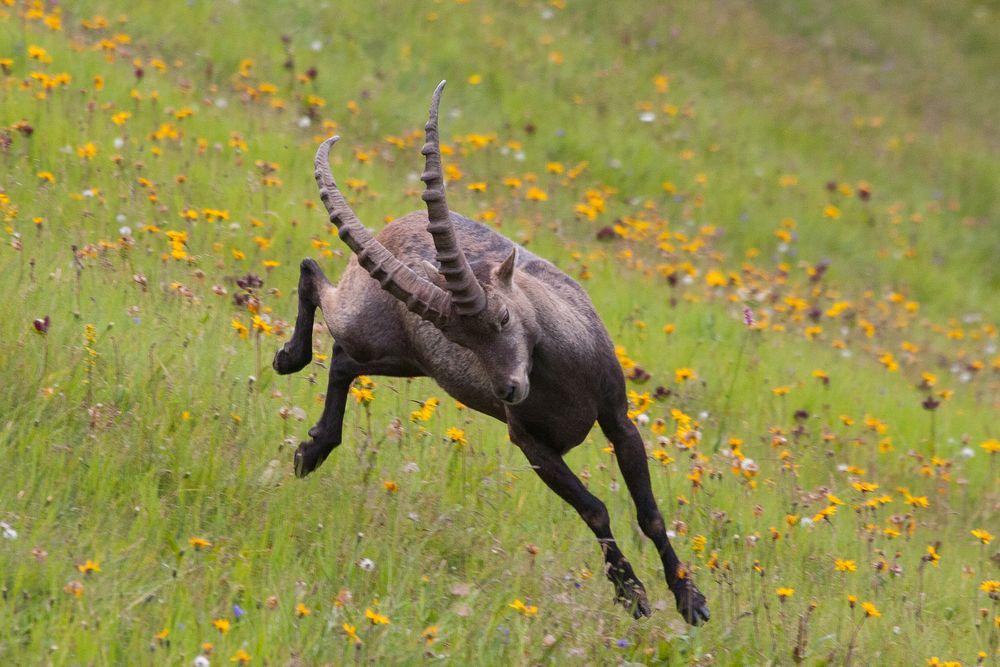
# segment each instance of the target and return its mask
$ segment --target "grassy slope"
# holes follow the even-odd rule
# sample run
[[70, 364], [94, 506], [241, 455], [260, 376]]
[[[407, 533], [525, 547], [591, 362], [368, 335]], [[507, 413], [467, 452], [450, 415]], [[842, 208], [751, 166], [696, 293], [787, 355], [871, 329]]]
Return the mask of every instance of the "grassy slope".
[[[545, 5], [380, 4], [382, 22], [366, 11], [281, 3], [255, 9], [203, 3], [132, 8], [125, 26], [134, 52], [109, 63], [87, 46], [103, 36], [80, 31], [77, 19], [108, 7], [84, 2], [59, 34], [9, 16], [0, 25], [15, 62], [1, 105], [5, 127], [24, 117], [37, 129], [29, 141], [15, 133], [3, 187], [20, 210], [6, 221], [25, 251], [4, 250], [3, 290], [16, 297], [2, 328], [3, 403], [4, 517], [21, 534], [1, 551], [5, 591], [0, 653], [53, 663], [190, 660], [208, 640], [223, 663], [241, 647], [259, 660], [341, 661], [354, 652], [339, 626], [354, 623], [364, 641], [359, 656], [414, 662], [424, 648], [466, 662], [699, 658], [710, 652], [723, 662], [785, 660], [795, 642], [797, 615], [815, 598], [809, 661], [842, 661], [857, 619], [842, 600], [849, 592], [875, 601], [885, 616], [862, 623], [856, 651], [868, 661], [914, 663], [935, 654], [967, 660], [997, 641], [974, 611], [991, 603], [976, 588], [990, 571], [968, 530], [984, 527], [996, 505], [996, 471], [976, 445], [996, 435], [995, 329], [973, 321], [935, 328], [972, 311], [997, 320], [997, 138], [988, 121], [996, 100], [994, 13], [900, 2], [890, 13], [856, 2], [839, 11], [779, 3], [652, 9], [638, 6], [574, 3], [544, 19]], [[447, 76], [448, 134], [488, 133], [523, 143], [524, 163], [494, 147], [451, 158], [466, 174], [450, 191], [457, 211], [497, 211], [503, 227], [577, 275], [587, 264], [589, 290], [614, 336], [653, 377], [675, 394], [649, 411], [654, 419], [681, 408], [702, 421], [704, 462], [671, 448], [677, 463], [654, 470], [663, 510], [689, 527], [677, 540], [714, 604], [716, 622], [695, 634], [678, 627], [668, 606], [650, 622], [633, 624], [611, 605], [591, 536], [533, 476], [496, 423], [457, 411], [448, 400], [423, 428], [406, 420], [414, 401], [441, 394], [429, 381], [378, 381], [371, 417], [352, 404], [346, 445], [306, 484], [289, 479], [290, 446], [319, 411], [319, 386], [257, 370], [255, 342], [236, 338], [228, 321], [249, 316], [210, 290], [267, 258], [282, 262], [265, 277], [281, 294], [261, 294], [274, 316], [292, 319], [296, 262], [324, 232], [309, 176], [316, 127], [297, 128], [299, 86], [283, 68], [282, 33], [293, 35], [296, 72], [317, 66], [316, 92], [345, 137], [334, 172], [368, 181], [356, 207], [369, 224], [418, 206], [409, 177], [419, 169], [417, 144], [396, 152], [382, 138], [419, 128], [431, 84]], [[668, 602], [650, 548], [627, 520], [633, 511], [599, 436], [569, 456], [609, 505], [618, 534], [654, 597]], [[874, 537], [843, 507], [830, 526], [784, 528], [785, 514], [813, 515], [826, 504], [808, 492], [824, 486], [849, 502], [861, 499], [837, 464], [849, 462], [897, 499], [867, 519], [878, 525]], [[661, 257], [648, 239], [597, 245], [592, 234], [619, 216], [640, 216], [646, 199], [654, 225], [703, 239], [707, 249]], [[782, 312], [784, 296], [802, 296], [823, 310], [841, 297], [879, 326], [870, 340], [850, 321], [823, 317], [820, 339], [808, 343], [801, 314]], [[291, 108], [278, 114], [231, 92], [240, 60], [255, 59], [254, 80], [275, 82]], [[138, 237], [135, 248], [86, 257], [78, 288], [67, 246], [117, 239], [120, 214]], [[15, 85], [33, 69], [71, 72], [74, 84], [41, 103]], [[737, 436], [761, 468], [754, 491], [711, 446]], [[148, 66], [140, 91], [160, 90], [161, 103], [130, 102], [132, 57], [162, 56], [171, 66], [161, 75]], [[189, 231], [194, 264], [159, 260], [170, 247], [163, 235], [137, 231], [146, 223]], [[919, 371], [933, 372], [957, 393], [932, 416], [920, 409]], [[148, 135], [184, 104], [196, 107], [180, 142], [165, 141], [157, 158]], [[749, 247], [762, 250], [738, 288], [708, 289], [703, 281], [711, 268], [738, 272]], [[586, 188], [615, 187], [597, 221], [573, 219]], [[550, 199], [532, 203], [500, 182], [530, 170]], [[187, 206], [226, 209], [241, 227], [180, 221]], [[670, 289], [651, 267], [686, 261], [696, 270], [694, 283]], [[878, 534], [891, 512], [916, 519], [913, 540], [895, 543]], [[899, 556], [904, 576], [884, 582], [869, 569], [877, 548]], [[759, 315], [789, 331], [746, 332], [738, 312], [748, 294]], [[831, 259], [826, 289], [813, 293], [797, 263]], [[824, 184], [863, 180], [873, 185], [873, 201], [826, 193]], [[283, 186], [264, 193], [253, 164], [257, 158], [279, 163]], [[590, 166], [574, 184], [546, 172], [547, 161], [583, 162]], [[881, 455], [864, 415], [887, 421], [895, 450]], [[773, 233], [785, 217], [795, 218], [797, 239], [782, 254]], [[45, 45], [56, 61], [48, 69], [24, 60], [26, 44]], [[948, 464], [925, 468], [906, 451], [928, 452], [931, 439]], [[58, 151], [89, 141], [101, 150], [89, 163]], [[941, 567], [920, 565], [926, 544], [943, 538]], [[921, 303], [916, 316], [882, 298], [891, 289]], [[732, 566], [732, 585], [706, 565], [712, 550]], [[538, 618], [523, 618], [506, 605], [518, 597], [541, 607]], [[97, 324], [93, 372], [82, 336], [83, 322]], [[402, 417], [407, 434], [399, 444], [382, 436], [391, 418]], [[442, 436], [451, 425], [465, 429], [471, 446], [457, 449]], [[903, 372], [888, 374], [875, 358], [888, 349], [901, 359]], [[930, 497], [929, 509], [909, 508], [896, 486]], [[29, 332], [32, 317], [53, 315], [47, 341]], [[366, 606], [390, 615], [391, 626], [371, 626], [363, 617]], [[243, 161], [226, 143], [240, 131], [250, 145]], [[305, 408], [306, 423], [276, 416], [282, 405]], [[957, 372], [973, 359], [987, 368], [961, 384]], [[859, 573], [835, 574], [834, 557], [855, 559]], [[115, 136], [125, 136], [122, 168], [109, 162]], [[156, 183], [157, 205], [134, 183], [141, 174]], [[698, 382], [675, 384], [673, 370], [696, 368]], [[685, 475], [702, 468], [705, 491], [693, 492]], [[107, 121], [120, 108], [134, 112], [122, 129]], [[91, 557], [103, 571], [83, 576], [74, 567]], [[433, 624], [442, 638], [426, 648], [419, 634]], [[955, 457], [966, 439], [977, 453], [969, 464]], [[772, 593], [777, 585], [797, 589], [783, 606]], [[213, 547], [196, 553], [186, 541], [204, 535]], [[377, 156], [364, 165], [350, 158], [354, 146]], [[670, 92], [656, 93], [652, 79], [669, 73]], [[637, 120], [645, 102], [658, 112], [653, 124]], [[661, 110], [667, 102], [694, 112], [672, 118]], [[783, 286], [773, 269], [783, 259], [792, 274]], [[489, 182], [483, 195], [461, 187], [474, 179]], [[210, 625], [218, 617], [235, 622], [224, 636]], [[898, 351], [904, 338], [922, 347], [913, 357]], [[261, 338], [264, 369], [277, 341]], [[822, 216], [827, 202], [844, 211], [839, 221]], [[189, 303], [171, 283], [187, 285], [199, 299]], [[41, 169], [54, 171], [55, 185], [36, 184]], [[810, 377], [816, 367], [831, 375], [829, 388]], [[62, 590], [72, 580], [85, 586], [80, 598]], [[779, 174], [796, 174], [798, 185], [780, 188]], [[693, 553], [694, 535], [707, 536], [706, 552]], [[255, 250], [254, 235], [273, 239], [269, 250]], [[798, 437], [792, 412], [809, 412]], [[131, 282], [136, 272], [147, 275], [148, 293]], [[332, 604], [339, 590], [350, 590], [353, 602]], [[90, 186], [101, 188], [97, 198], [72, 197]], [[364, 556], [376, 561], [371, 574], [355, 565]], [[664, 179], [678, 185], [677, 199], [663, 193]], [[99, 94], [89, 84], [95, 72], [106, 78]], [[755, 300], [777, 285], [775, 303]], [[929, 593], [918, 620], [919, 586]], [[300, 600], [313, 613], [296, 619]], [[696, 501], [674, 509], [679, 494]], [[249, 612], [236, 622], [234, 602]], [[222, 97], [225, 110], [202, 103]], [[169, 645], [152, 638], [167, 628]], [[193, 138], [209, 140], [200, 156]]]

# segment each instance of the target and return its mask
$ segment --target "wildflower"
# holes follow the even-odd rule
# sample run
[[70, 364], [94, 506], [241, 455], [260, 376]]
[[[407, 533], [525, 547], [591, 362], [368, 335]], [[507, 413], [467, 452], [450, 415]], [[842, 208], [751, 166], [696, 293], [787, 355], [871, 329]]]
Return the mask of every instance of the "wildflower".
[[454, 427], [452, 427], [447, 430], [445, 434], [451, 443], [462, 446], [468, 444], [464, 430]]
[[410, 421], [416, 422], [421, 421], [427, 421], [430, 419], [439, 403], [439, 400], [435, 397], [431, 397], [422, 403], [420, 409], [410, 413]]
[[233, 610], [234, 616], [238, 619], [245, 615], [245, 610], [238, 604], [233, 604]]
[[978, 539], [981, 543], [985, 545], [990, 543], [995, 537], [987, 531], [982, 529], [975, 529], [971, 531], [972, 535]]
[[688, 380], [693, 380], [697, 379], [697, 374], [693, 369], [684, 367], [676, 369], [675, 374], [675, 379], [676, 383], [680, 384]]
[[33, 328], [35, 331], [37, 333], [44, 336], [48, 331], [50, 324], [50, 318], [47, 314], [44, 318], [35, 319], [33, 322]]
[[386, 616], [378, 613], [369, 608], [366, 608], [365, 613], [365, 618], [369, 620], [372, 625], [386, 625], [390, 624], [390, 619]]
[[362, 644], [362, 642], [358, 636], [356, 632], [356, 628], [353, 624], [343, 623], [342, 625], [342, 629], [348, 638], [356, 645]]
[[857, 570], [857, 566], [854, 560], [849, 560], [841, 559], [837, 558], [839, 559], [835, 559], [834, 566], [837, 571], [846, 572], [853, 572]]
[[524, 196], [531, 201], [547, 201], [548, 197], [547, 193], [543, 190], [537, 187], [530, 187]]
[[[201, 549], [210, 547], [211, 543], [207, 540], [203, 538], [199, 537], [191, 537], [188, 541], [191, 546], [196, 550], [201, 550]], [[184, 418], [184, 414], [188, 414], [187, 419], [190, 419], [190, 415], [186, 411], [182, 415], [182, 419]]]
[[250, 662], [252, 658], [244, 649], [240, 649], [229, 659], [233, 662], [241, 664], [246, 664]]
[[165, 628], [154, 635], [154, 639], [159, 643], [163, 643], [167, 641], [166, 640], [170, 632], [169, 628]]
[[224, 635], [228, 633], [230, 629], [231, 625], [230, 621], [228, 619], [220, 618], [212, 621], [212, 625], [222, 634]]
[[1000, 581], [994, 580], [983, 580], [980, 585], [979, 589], [993, 597], [1000, 594]]
[[881, 612], [877, 609], [873, 603], [869, 602], [862, 602], [861, 605], [866, 617], [870, 617], [877, 618], [881, 617]]
[[242, 339], [246, 339], [249, 333], [249, 329], [238, 319], [235, 318], [231, 320], [231, 325], [236, 331]]
[[305, 605], [301, 601], [296, 605], [295, 610], [296, 616], [300, 618], [311, 614], [311, 610]]
[[424, 639], [427, 646], [431, 646], [436, 640], [439, 632], [439, 627], [436, 625], [431, 625], [424, 629], [421, 634], [421, 638]]
[[375, 562], [368, 558], [361, 558], [358, 563], [359, 567], [363, 570], [368, 571], [372, 571], [375, 567]]
[[922, 558], [922, 562], [930, 562], [933, 566], [937, 567], [940, 560], [940, 556], [935, 545], [927, 545], [927, 553]]
[[479, 85], [482, 81], [482, 77], [479, 73], [474, 73], [469, 76], [467, 80], [469, 84], [474, 86]]
[[537, 615], [538, 611], [537, 606], [531, 605], [526, 605], [519, 599], [515, 599], [513, 602], [508, 604], [508, 607], [514, 609], [526, 617], [532, 617]]
[[73, 595], [74, 597], [79, 598], [83, 595], [84, 589], [84, 585], [80, 582], [75, 580], [68, 583], [63, 587], [65, 592]]
[[399, 487], [398, 483], [392, 480], [387, 480], [383, 482], [384, 489], [390, 493], [394, 493], [398, 491]]
[[794, 594], [795, 590], [794, 588], [786, 587], [779, 587], [776, 589], [776, 593], [781, 601], [783, 602]]
[[1000, 452], [1000, 440], [994, 439], [989, 439], [980, 445], [985, 451], [991, 454], [995, 454]]
[[100, 572], [101, 570], [99, 563], [88, 559], [84, 563], [77, 566], [77, 569], [82, 573], [86, 575], [92, 572]]
[[823, 216], [835, 220], [840, 218], [841, 214], [840, 209], [836, 206], [832, 204], [827, 204], [823, 210]]

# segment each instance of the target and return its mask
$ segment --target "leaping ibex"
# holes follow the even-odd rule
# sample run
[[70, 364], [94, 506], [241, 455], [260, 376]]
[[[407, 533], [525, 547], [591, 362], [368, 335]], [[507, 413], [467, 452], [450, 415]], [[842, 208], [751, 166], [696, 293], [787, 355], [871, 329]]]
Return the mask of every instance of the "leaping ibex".
[[641, 436], [629, 417], [624, 377], [609, 336], [583, 288], [555, 266], [482, 225], [450, 212], [446, 202], [438, 134], [438, 110], [443, 81], [433, 95], [426, 131], [424, 184], [427, 213], [411, 213], [387, 225], [374, 237], [364, 228], [338, 189], [329, 169], [328, 153], [338, 136], [322, 142], [315, 157], [315, 175], [323, 202], [342, 239], [354, 253], [337, 287], [331, 284], [313, 259], [302, 261], [298, 289], [298, 312], [293, 336], [275, 355], [273, 366], [281, 375], [296, 372], [311, 362], [314, 313], [318, 306], [335, 341], [330, 364], [329, 382], [323, 414], [295, 453], [295, 472], [301, 478], [316, 469], [341, 442], [344, 412], [351, 382], [360, 375], [430, 376], [457, 401], [508, 424], [510, 439], [520, 448], [543, 481], [580, 514], [599, 540], [617, 599], [638, 617], [652, 614], [645, 591], [612, 535], [607, 509], [566, 465], [562, 456], [585, 439], [596, 421], [611, 442], [625, 482], [636, 505], [640, 528], [655, 544], [679, 612], [692, 625], [709, 620], [707, 601], [683, 570], [666, 534], [664, 521], [652, 493], [646, 453]]

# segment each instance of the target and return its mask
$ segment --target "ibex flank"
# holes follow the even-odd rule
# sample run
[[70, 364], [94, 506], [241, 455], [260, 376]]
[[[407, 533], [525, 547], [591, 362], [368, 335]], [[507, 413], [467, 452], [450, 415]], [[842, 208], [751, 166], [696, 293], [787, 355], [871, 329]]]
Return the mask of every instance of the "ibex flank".
[[679, 612], [692, 625], [709, 620], [706, 600], [680, 565], [652, 491], [645, 448], [637, 428], [628, 417], [625, 380], [609, 336], [584, 289], [559, 269], [485, 226], [449, 211], [446, 200], [438, 135], [438, 113], [443, 81], [433, 95], [423, 150], [426, 213], [411, 213], [388, 224], [374, 237], [365, 229], [338, 189], [329, 169], [328, 154], [338, 136], [324, 141], [315, 157], [315, 176], [323, 202], [342, 239], [354, 253], [338, 285], [331, 284], [313, 259], [302, 261], [298, 289], [298, 312], [293, 336], [275, 355], [273, 366], [281, 375], [299, 371], [311, 362], [314, 315], [318, 306], [335, 341], [331, 358], [328, 390], [322, 416], [295, 452], [295, 472], [300, 478], [315, 470], [342, 441], [342, 426], [350, 384], [359, 375], [433, 378], [446, 392], [466, 405], [506, 423], [511, 437], [544, 482], [579, 513], [598, 539], [617, 598], [636, 618], [652, 614], [645, 590], [615, 540], [605, 504], [592, 494], [564, 462], [563, 455], [584, 440], [596, 422], [612, 444], [623, 478], [634, 501], [641, 529], [655, 544]]

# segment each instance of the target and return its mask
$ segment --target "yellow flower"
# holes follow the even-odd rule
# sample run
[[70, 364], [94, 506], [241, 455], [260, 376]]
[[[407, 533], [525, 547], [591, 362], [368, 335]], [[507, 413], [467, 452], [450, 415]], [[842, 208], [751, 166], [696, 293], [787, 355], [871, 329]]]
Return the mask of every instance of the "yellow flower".
[[387, 480], [382, 483], [384, 487], [389, 493], [394, 493], [398, 491], [399, 487], [398, 483], [392, 480]]
[[680, 384], [688, 380], [693, 380], [697, 379], [697, 374], [692, 368], [683, 367], [675, 370], [675, 379], [676, 383]]
[[989, 439], [980, 445], [984, 450], [991, 454], [995, 454], [1000, 452], [1000, 440], [994, 439]]
[[362, 642], [356, 633], [356, 626], [346, 623], [342, 623], [342, 628], [347, 637], [351, 640], [357, 645], [361, 644]]
[[203, 538], [199, 537], [191, 537], [188, 541], [191, 546], [196, 550], [210, 547], [211, 543], [207, 540]]
[[300, 618], [311, 614], [311, 610], [301, 602], [296, 605], [295, 610], [296, 616]]
[[853, 572], [857, 570], [857, 566], [854, 560], [849, 560], [841, 559], [837, 558], [839, 559], [835, 559], [834, 566], [837, 571], [846, 572]]
[[228, 633], [230, 629], [231, 625], [229, 620], [223, 618], [219, 618], [212, 621], [212, 625], [222, 634], [224, 635]]
[[795, 590], [794, 588], [786, 587], [778, 587], [775, 592], [782, 601], [790, 597], [794, 594]]
[[526, 617], [531, 617], [536, 616], [538, 612], [538, 608], [533, 605], [526, 605], [519, 599], [515, 599], [513, 602], [508, 604], [509, 607], [514, 609]]
[[1000, 581], [994, 580], [985, 580], [981, 582], [980, 589], [984, 592], [990, 594], [991, 596], [1000, 593]]
[[462, 445], [468, 444], [464, 430], [455, 427], [451, 427], [446, 432], [446, 436], [453, 444]]
[[246, 339], [248, 337], [249, 329], [238, 319], [231, 319], [231, 325], [236, 331], [242, 339]]
[[101, 570], [99, 563], [88, 559], [84, 563], [77, 566], [78, 570], [82, 573], [86, 575], [92, 572], [100, 572]]
[[469, 76], [467, 80], [470, 85], [479, 85], [482, 81], [482, 76], [478, 72]]
[[535, 201], [547, 201], [548, 197], [547, 193], [543, 190], [537, 187], [532, 187], [528, 189], [525, 196], [528, 200]]
[[252, 658], [244, 649], [240, 649], [229, 659], [233, 662], [241, 664], [245, 664], [250, 662]]
[[865, 601], [860, 604], [864, 612], [866, 617], [870, 617], [877, 618], [881, 617], [881, 612], [877, 609], [873, 603]]
[[428, 646], [432, 645], [436, 639], [438, 635], [439, 631], [439, 627], [436, 625], [431, 625], [424, 629], [424, 630], [421, 634], [421, 636], [425, 641]]
[[841, 212], [839, 208], [832, 204], [827, 204], [823, 210], [823, 215], [828, 218], [833, 219], [837, 219], [841, 216]]
[[975, 529], [971, 531], [971, 534], [979, 540], [983, 544], [989, 544], [995, 537], [987, 531], [982, 529]]
[[170, 632], [169, 628], [165, 628], [154, 635], [154, 639], [158, 642], [162, 643], [165, 642]]
[[366, 608], [365, 613], [365, 617], [370, 621], [372, 625], [386, 625], [390, 624], [390, 619], [386, 616], [378, 613], [369, 608]]

